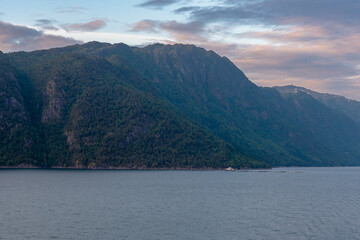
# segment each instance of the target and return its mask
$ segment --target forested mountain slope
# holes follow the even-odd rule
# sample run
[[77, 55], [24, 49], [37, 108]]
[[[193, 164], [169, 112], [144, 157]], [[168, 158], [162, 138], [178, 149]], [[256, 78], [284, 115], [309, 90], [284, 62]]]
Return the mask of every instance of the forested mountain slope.
[[348, 99], [342, 96], [332, 94], [316, 92], [305, 88], [292, 85], [287, 85], [289, 86], [275, 87], [280, 93], [285, 94], [291, 94], [289, 93], [295, 94], [299, 92], [304, 92], [310, 95], [325, 105], [331, 108], [342, 112], [349, 117], [354, 121], [360, 125], [360, 102], [355, 100]]
[[[40, 166], [124, 167], [135, 168], [175, 167], [180, 168], [222, 168], [227, 166], [242, 167], [285, 166], [315, 166], [360, 165], [360, 127], [350, 118], [341, 112], [331, 109], [308, 94], [282, 95], [274, 88], [261, 88], [249, 81], [243, 72], [226, 58], [192, 45], [167, 45], [155, 44], [142, 48], [130, 47], [126, 45], [92, 42], [87, 44], [27, 53], [23, 52], [1, 55], [0, 83], [4, 85], [4, 94], [0, 95], [2, 103], [1, 115], [10, 119], [1, 118], [1, 165], [16, 165], [26, 160], [29, 164]], [[10, 104], [13, 98], [17, 100], [18, 104]], [[5, 125], [11, 121], [12, 127]]]

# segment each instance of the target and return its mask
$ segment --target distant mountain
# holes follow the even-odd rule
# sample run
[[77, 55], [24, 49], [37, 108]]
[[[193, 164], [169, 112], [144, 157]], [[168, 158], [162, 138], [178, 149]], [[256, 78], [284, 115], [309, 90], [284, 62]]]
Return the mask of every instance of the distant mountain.
[[342, 96], [332, 94], [324, 93], [320, 93], [301, 87], [291, 85], [287, 85], [289, 86], [273, 87], [281, 93], [286, 94], [290, 93], [292, 94], [300, 92], [306, 93], [310, 95], [322, 103], [331, 108], [342, 112], [352, 119], [354, 121], [360, 125], [360, 102], [355, 100], [348, 99]]
[[328, 107], [308, 94], [280, 94], [276, 89], [259, 87], [249, 81], [245, 74], [226, 58], [192, 45], [169, 45], [155, 44], [142, 48], [130, 47], [124, 44], [111, 44], [92, 42], [87, 44], [27, 53], [23, 52], [0, 55], [0, 83], [3, 89], [0, 93], [1, 106], [0, 119], [0, 165], [13, 166], [24, 164], [46, 167], [61, 167], [176, 168], [203, 168], [289, 166], [332, 166], [360, 164], [360, 126], [346, 115]]

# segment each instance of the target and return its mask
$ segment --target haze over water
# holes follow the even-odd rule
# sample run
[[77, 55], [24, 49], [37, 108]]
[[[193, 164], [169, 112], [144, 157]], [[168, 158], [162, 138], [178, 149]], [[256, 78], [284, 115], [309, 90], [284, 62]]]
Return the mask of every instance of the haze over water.
[[236, 172], [214, 171], [122, 171], [42, 170], [0, 170], [0, 239], [145, 239], [303, 239], [357, 239], [360, 235], [360, 168], [285, 168], [262, 171], [242, 171]]

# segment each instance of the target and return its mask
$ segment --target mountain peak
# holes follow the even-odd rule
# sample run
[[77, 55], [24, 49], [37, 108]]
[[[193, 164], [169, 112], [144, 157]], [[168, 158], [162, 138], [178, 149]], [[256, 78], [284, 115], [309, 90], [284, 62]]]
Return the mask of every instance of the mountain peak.
[[343, 113], [352, 119], [356, 123], [360, 124], [360, 102], [346, 98], [342, 96], [333, 94], [325, 93], [321, 93], [307, 89], [307, 88], [290, 85], [285, 86], [279, 86], [273, 87], [278, 91], [283, 94], [296, 94], [300, 92], [306, 93], [306, 94], [310, 95], [317, 100], [327, 106]]

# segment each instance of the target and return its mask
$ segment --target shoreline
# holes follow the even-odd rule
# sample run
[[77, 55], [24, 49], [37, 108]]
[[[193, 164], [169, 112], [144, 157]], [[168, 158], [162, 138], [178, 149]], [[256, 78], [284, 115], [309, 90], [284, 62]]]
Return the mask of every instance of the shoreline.
[[[82, 166], [68, 167], [59, 166], [49, 167], [42, 167], [25, 164], [20, 164], [22, 165], [12, 166], [0, 166], [0, 170], [5, 169], [34, 169], [55, 170], [133, 170], [162, 171], [211, 171], [224, 170], [224, 171], [228, 168], [182, 168], [178, 167], [164, 168], [157, 168], [135, 167], [116, 167], [112, 166], [106, 167], [90, 167], [90, 168]], [[234, 168], [235, 171], [242, 170], [269, 170], [273, 168], [242, 168], [238, 169]]]
[[[112, 166], [108, 167], [91, 167], [89, 168], [81, 166], [69, 167], [58, 166], [50, 167], [42, 167], [25, 164], [14, 166], [0, 166], [0, 170], [14, 170], [18, 169], [29, 170], [33, 169], [42, 170], [123, 170], [146, 171], [220, 171], [230, 171], [225, 168], [181, 168], [177, 167], [165, 168], [157, 168], [135, 167], [116, 167]], [[277, 166], [279, 167], [261, 168], [234, 168], [234, 171], [241, 171], [262, 170], [268, 170], [286, 168], [355, 168], [360, 166]]]

